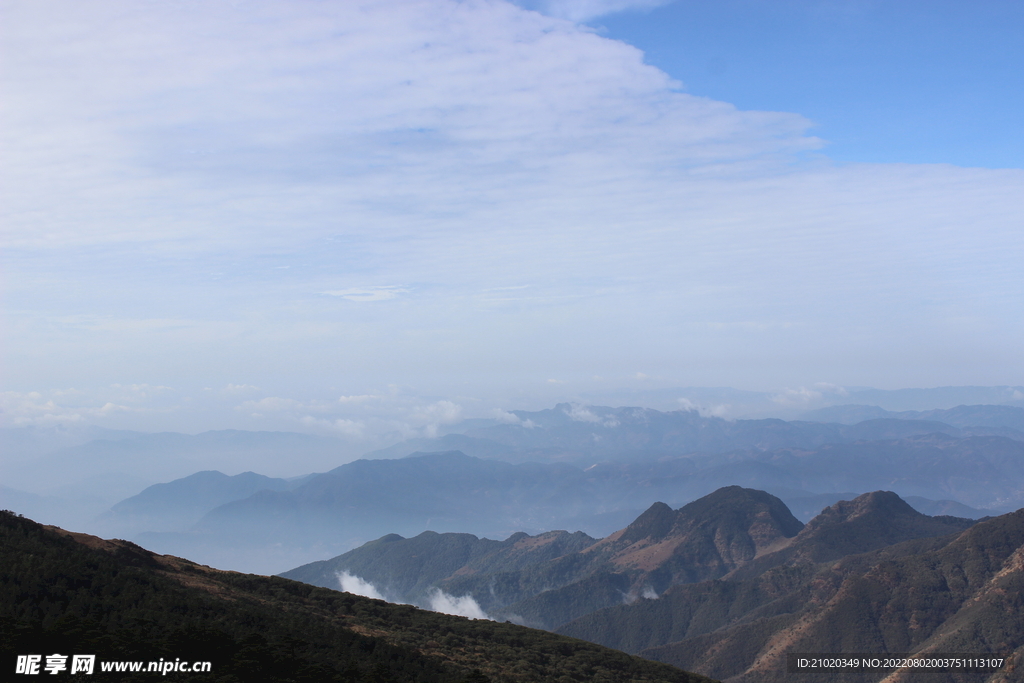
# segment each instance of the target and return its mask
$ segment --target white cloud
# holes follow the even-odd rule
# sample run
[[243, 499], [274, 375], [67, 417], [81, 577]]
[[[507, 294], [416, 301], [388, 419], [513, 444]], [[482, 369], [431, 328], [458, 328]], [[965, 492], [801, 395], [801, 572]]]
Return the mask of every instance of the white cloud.
[[339, 586], [342, 591], [370, 598], [385, 600], [384, 596], [377, 589], [374, 585], [357, 576], [351, 574], [347, 572], [337, 572]]
[[712, 404], [714, 405], [699, 404], [685, 397], [676, 399], [681, 409], [691, 411], [696, 410], [702, 417], [713, 417], [726, 418], [730, 413], [732, 406], [729, 404]]
[[574, 404], [564, 411], [571, 419], [575, 421], [595, 423], [600, 421], [600, 418], [588, 409], [587, 407]]
[[164, 399], [169, 387], [151, 387], [142, 383], [130, 386], [112, 385], [102, 392], [84, 392], [74, 389], [21, 392], [13, 391], [0, 392], [0, 426], [8, 427], [31, 426], [48, 427], [77, 424], [97, 424], [109, 426], [112, 420], [126, 416], [173, 412], [173, 402], [178, 397], [172, 397], [170, 406]]
[[430, 610], [447, 614], [468, 617], [474, 619], [490, 619], [471, 595], [456, 597], [434, 588], [429, 597]]
[[392, 299], [409, 290], [398, 287], [365, 287], [340, 290], [326, 291], [321, 294], [347, 299], [351, 301], [362, 302], [380, 301]]
[[504, 424], [521, 424], [522, 420], [519, 416], [509, 411], [503, 410], [505, 409], [495, 408], [492, 413], [494, 415], [495, 419]]
[[462, 407], [459, 405], [447, 400], [441, 400], [425, 406], [419, 406], [414, 410], [413, 417], [416, 421], [445, 424], [450, 424], [456, 422], [461, 419]]
[[[798, 113], [747, 111], [689, 93], [632, 47], [571, 22], [498, 1], [372, 0], [367, 2], [301, 3], [273, 0], [143, 3], [126, 0], [4, 0], [4, 51], [19, 58], [3, 61], [0, 142], [5, 282], [3, 327], [12, 359], [9, 380], [22, 387], [74, 385], [114, 405], [136, 405], [105, 392], [115, 378], [177, 385], [176, 372], [189, 373], [205, 386], [224, 386], [242, 377], [281, 397], [304, 397], [298, 403], [250, 411], [284, 420], [351, 420], [400, 433], [441, 418], [417, 412], [424, 399], [339, 404], [338, 392], [359, 396], [392, 381], [421, 397], [499, 394], [491, 405], [519, 406], [543, 394], [550, 404], [572, 397], [580, 376], [629, 376], [641, 361], [661, 378], [687, 377], [688, 384], [794, 386], [804, 377], [834, 377], [850, 385], [1011, 384], [1023, 372], [1015, 342], [1024, 332], [1021, 273], [1024, 172], [901, 164], [831, 165]], [[651, 2], [551, 2], [545, 11], [576, 20]], [[492, 296], [529, 282], [523, 297]]]

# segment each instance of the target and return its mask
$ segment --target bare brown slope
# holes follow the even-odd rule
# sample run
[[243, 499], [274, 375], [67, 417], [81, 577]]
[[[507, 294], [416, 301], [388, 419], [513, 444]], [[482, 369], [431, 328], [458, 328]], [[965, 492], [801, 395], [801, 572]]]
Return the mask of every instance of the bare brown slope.
[[874, 555], [875, 561], [900, 557], [933, 549], [949, 541], [909, 543], [915, 539], [931, 538], [959, 532], [973, 524], [972, 520], [943, 517], [933, 518], [918, 513], [893, 493], [879, 491], [860, 496], [851, 501], [842, 501], [825, 510], [794, 537], [777, 542], [764, 553], [726, 575], [727, 580], [672, 587], [658, 600], [645, 600], [592, 613], [560, 627], [557, 631], [634, 653], [688, 638], [695, 638], [743, 621], [751, 621], [770, 615], [790, 615], [800, 610], [810, 597], [809, 584], [820, 571], [819, 565], [852, 555], [885, 548], [885, 553]]
[[791, 540], [731, 573], [727, 578], [740, 580], [757, 576], [774, 566], [831, 562], [847, 556], [866, 552], [914, 539], [941, 536], [962, 531], [974, 524], [974, 520], [946, 516], [932, 517], [919, 513], [892, 491], [875, 491], [857, 497], [850, 501], [841, 501], [825, 509], [813, 519]]
[[[855, 652], [891, 653], [954, 649], [963, 652], [1005, 654], [1024, 647], [1024, 561], [1024, 510], [974, 525], [941, 548], [888, 560], [880, 550], [872, 563], [872, 554], [850, 557], [813, 576], [801, 589], [801, 599], [790, 609], [746, 619], [717, 631], [644, 651], [643, 655], [721, 678], [731, 683], [781, 683], [793, 678], [784, 672], [786, 652], [850, 653]], [[881, 681], [887, 674], [834, 676], [829, 681]], [[929, 673], [928, 682], [983, 680], [976, 677]], [[891, 681], [916, 680], [915, 674], [895, 672]]]
[[633, 572], [662, 588], [679, 583], [689, 583], [722, 576], [796, 535], [804, 527], [778, 498], [764, 492], [730, 485], [674, 511], [658, 502], [626, 528], [594, 544], [581, 553], [608, 571]]
[[499, 573], [445, 584], [446, 589], [457, 594], [469, 593], [485, 602], [500, 596], [502, 603], [490, 603], [489, 613], [545, 628], [553, 628], [594, 611], [661, 592], [674, 585], [721, 577], [797, 534], [803, 526], [778, 498], [761, 491], [730, 485], [676, 510], [657, 502], [627, 527], [579, 552], [515, 572]]

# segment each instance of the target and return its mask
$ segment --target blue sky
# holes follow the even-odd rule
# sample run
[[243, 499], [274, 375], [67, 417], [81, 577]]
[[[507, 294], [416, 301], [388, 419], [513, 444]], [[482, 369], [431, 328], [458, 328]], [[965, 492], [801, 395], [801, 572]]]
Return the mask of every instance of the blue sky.
[[623, 11], [593, 20], [609, 37], [625, 41], [644, 50], [645, 60], [682, 81], [690, 92], [733, 103], [739, 108], [798, 112], [815, 122], [814, 133], [828, 140], [825, 151], [832, 160], [862, 162], [945, 163], [992, 168], [1020, 168], [1024, 160], [1024, 141], [1019, 114], [1024, 108], [1024, 4], [1018, 2], [876, 1], [723, 0], [715, 2], [680, 0], [642, 11]]
[[429, 430], [443, 423], [627, 388], [722, 385], [811, 397], [823, 386], [1023, 385], [1024, 177], [1019, 155], [1020, 46], [1009, 38], [1021, 28], [1020, 3], [988, 3], [969, 16], [951, 3], [656, 3], [580, 0], [519, 6], [500, 0], [372, 0], [367, 2], [2, 0], [2, 66], [3, 424], [79, 424], [191, 431], [220, 427], [311, 430], [357, 438]]

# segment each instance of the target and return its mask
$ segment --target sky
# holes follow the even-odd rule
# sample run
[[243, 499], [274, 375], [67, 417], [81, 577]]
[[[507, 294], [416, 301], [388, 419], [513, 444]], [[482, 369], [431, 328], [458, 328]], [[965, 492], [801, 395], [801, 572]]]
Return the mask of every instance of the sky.
[[424, 433], [452, 422], [626, 389], [726, 386], [798, 396], [846, 386], [1024, 385], [1024, 200], [1021, 125], [1024, 4], [1002, 2], [544, 0], [365, 0], [0, 0], [0, 185], [2, 285], [0, 426], [82, 424], [148, 430], [281, 429], [336, 434], [345, 438]]

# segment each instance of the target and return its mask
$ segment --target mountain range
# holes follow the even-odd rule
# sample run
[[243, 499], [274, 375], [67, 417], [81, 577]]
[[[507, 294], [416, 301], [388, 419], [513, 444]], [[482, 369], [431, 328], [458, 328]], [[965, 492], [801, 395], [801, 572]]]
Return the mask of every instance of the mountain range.
[[[248, 472], [228, 476], [196, 465], [252, 461], [281, 472], [288, 463], [337, 459], [339, 440], [282, 433], [210, 432], [198, 435], [111, 433], [74, 445], [74, 439], [96, 437], [95, 429], [78, 434], [6, 429], [2, 435], [25, 447], [64, 444], [47, 455], [6, 466], [0, 505], [63, 523], [84, 523], [88, 532], [129, 538], [153, 550], [186, 556], [215, 566], [268, 573], [337, 554], [390, 532], [410, 537], [424, 530], [464, 532], [501, 540], [520, 530], [532, 534], [560, 528], [602, 538], [624, 526], [657, 500], [675, 508], [728, 484], [766, 490], [784, 500], [794, 516], [805, 522], [836, 501], [877, 489], [893, 490], [924, 513], [980, 517], [1024, 506], [1024, 441], [1013, 438], [1024, 419], [1024, 409], [1011, 406], [964, 406], [925, 413], [894, 413], [854, 423], [775, 420], [725, 420], [690, 410], [674, 411], [561, 404], [545, 411], [514, 411], [497, 420], [468, 420], [458, 433], [404, 442], [321, 473], [286, 479]], [[112, 497], [158, 471], [189, 475], [136, 488], [129, 496]], [[31, 493], [13, 488], [28, 472], [51, 488]], [[847, 417], [864, 407], [845, 406]]]
[[[417, 603], [438, 592], [475, 602], [492, 617], [527, 623], [669, 663], [733, 683], [771, 683], [792, 680], [786, 669], [787, 652], [856, 653], [966, 652], [1024, 656], [1024, 622], [1020, 621], [1024, 580], [1024, 510], [979, 521], [918, 513], [893, 492], [876, 491], [831, 506], [805, 525], [791, 515], [782, 500], [760, 491], [728, 486], [676, 510], [658, 502], [621, 531], [600, 540], [565, 532], [514, 536], [501, 543], [462, 534], [425, 533], [408, 540], [391, 534], [333, 559], [299, 567], [283, 575], [316, 585], [338, 587], [356, 579], [395, 600]], [[815, 676], [815, 681], [1012, 681], [1015, 668], [965, 675], [899, 671]]]
[[460, 532], [501, 540], [520, 530], [532, 534], [554, 529], [578, 530], [594, 537], [606, 537], [659, 499], [675, 508], [728, 484], [765, 489], [792, 504], [805, 521], [833, 502], [866, 491], [888, 489], [914, 499], [925, 511], [956, 511], [974, 517], [1024, 506], [1024, 442], [993, 436], [957, 437], [934, 433], [909, 438], [824, 445], [811, 449], [748, 450], [717, 454], [694, 454], [627, 462], [601, 462], [584, 469], [568, 463], [510, 463], [472, 457], [458, 451], [412, 455], [401, 459], [360, 460], [313, 477], [288, 490], [267, 490], [212, 508], [189, 531], [137, 534], [135, 541], [161, 552], [190, 556], [216, 565], [228, 561], [249, 563], [235, 567], [267, 572], [278, 571], [289, 558], [313, 560], [334, 555], [391, 532], [410, 537], [423, 531]]
[[161, 671], [161, 681], [209, 680], [218, 682], [327, 683], [532, 683], [536, 681], [574, 681], [668, 683], [714, 683], [710, 679], [579, 640], [510, 624], [463, 618], [319, 588], [284, 579], [219, 571], [175, 557], [156, 555], [126, 541], [112, 541], [41, 525], [3, 510], [0, 515], [0, 662], [9, 676], [15, 673], [19, 657], [41, 652], [39, 670], [63, 654], [64, 672], [53, 671], [53, 680], [79, 679], [68, 672], [70, 654], [95, 654], [94, 673], [101, 679], [151, 680], [155, 673], [109, 674], [102, 667], [113, 662], [210, 663], [210, 671], [198, 674]]

